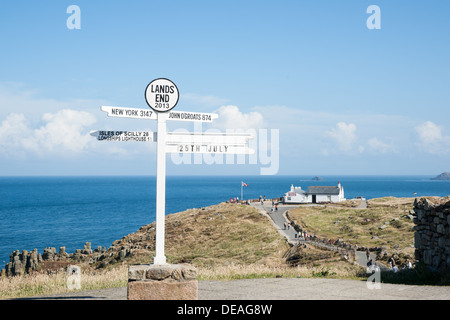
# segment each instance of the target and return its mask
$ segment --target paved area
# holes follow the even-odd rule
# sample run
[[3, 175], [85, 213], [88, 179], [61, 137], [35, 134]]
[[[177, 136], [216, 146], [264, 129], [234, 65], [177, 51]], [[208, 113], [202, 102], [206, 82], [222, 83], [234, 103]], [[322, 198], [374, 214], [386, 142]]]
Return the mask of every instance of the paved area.
[[367, 200], [365, 198], [361, 198], [361, 203], [355, 208], [358, 209], [367, 209]]
[[288, 222], [283, 214], [290, 209], [295, 208], [295, 206], [289, 205], [281, 205], [283, 204], [278, 205], [278, 210], [272, 210], [271, 202], [267, 201], [264, 204], [264, 206], [259, 203], [252, 203], [252, 206], [264, 213], [273, 221], [274, 226], [287, 240], [293, 244], [297, 243], [297, 238], [295, 238], [296, 231], [292, 228], [285, 228], [285, 223], [287, 224]]
[[[450, 300], [450, 287], [394, 285], [381, 283], [379, 289], [369, 289], [366, 281], [336, 279], [294, 278], [272, 278], [268, 279], [250, 279], [227, 281], [199, 281], [199, 300]], [[26, 300], [126, 300], [127, 288], [95, 290], [44, 297], [29, 298]]]
[[394, 300], [405, 299], [409, 300], [422, 299], [420, 300], [431, 299], [435, 300], [442, 299], [450, 299], [450, 287], [413, 286], [386, 284], [380, 284], [380, 289], [369, 289], [366, 281], [332, 279], [288, 278], [237, 280], [227, 282], [211, 281], [201, 282], [199, 285], [199, 299], [206, 299], [209, 297], [220, 300], [243, 300], [247, 299], [254, 300], [340, 300]]

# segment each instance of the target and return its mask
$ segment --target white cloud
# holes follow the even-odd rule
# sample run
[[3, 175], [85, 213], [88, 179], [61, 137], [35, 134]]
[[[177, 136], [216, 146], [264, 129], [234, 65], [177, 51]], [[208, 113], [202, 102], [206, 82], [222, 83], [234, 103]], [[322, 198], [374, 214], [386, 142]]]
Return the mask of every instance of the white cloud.
[[242, 113], [237, 106], [229, 105], [225, 106], [221, 106], [216, 112], [220, 115], [218, 119], [214, 121], [214, 127], [225, 130], [228, 129], [258, 129], [264, 127], [264, 118], [262, 114], [258, 112]]
[[[39, 91], [20, 83], [0, 83], [0, 157], [13, 159], [18, 158], [26, 158], [31, 159], [36, 155], [42, 158], [48, 157], [71, 156], [85, 152], [93, 154], [112, 154], [120, 156], [153, 151], [153, 144], [124, 143], [114, 143], [100, 142], [88, 134], [93, 129], [105, 130], [149, 130], [147, 122], [136, 122], [133, 127], [119, 119], [109, 118], [100, 109], [100, 105], [109, 105], [108, 101], [81, 99], [63, 100], [41, 97]], [[99, 127], [91, 127], [95, 122]], [[96, 117], [101, 119], [98, 123]]]
[[445, 154], [450, 152], [450, 136], [443, 135], [443, 128], [430, 121], [427, 121], [415, 127], [415, 130], [418, 135], [418, 146], [423, 150], [432, 154]]
[[87, 112], [71, 110], [59, 110], [56, 114], [48, 113], [44, 114], [43, 119], [47, 124], [36, 130], [29, 141], [28, 146], [38, 152], [54, 151], [56, 149], [60, 149], [77, 153], [82, 151], [92, 139], [88, 132], [90, 126], [96, 122], [96, 118], [91, 114]]
[[89, 134], [90, 126], [96, 122], [96, 117], [87, 112], [66, 109], [53, 113], [47, 113], [43, 115], [42, 120], [45, 124], [38, 128], [31, 128], [27, 120], [23, 114], [9, 114], [0, 126], [0, 141], [1, 153], [6, 155], [27, 152], [31, 151], [36, 154], [40, 155], [44, 155], [49, 153], [63, 155], [67, 153], [79, 153], [86, 149], [92, 138]]
[[368, 145], [371, 151], [375, 153], [379, 153], [384, 154], [388, 153], [393, 152], [395, 153], [396, 151], [395, 147], [392, 144], [386, 143], [377, 138], [372, 138], [368, 140]]
[[10, 83], [0, 83], [0, 119], [5, 119], [10, 113], [22, 114], [26, 115], [27, 120], [35, 122], [40, 120], [43, 114], [48, 113], [56, 113], [61, 110], [66, 109], [80, 110], [81, 109], [89, 111], [94, 110], [99, 111], [101, 105], [109, 105], [104, 103], [106, 101], [98, 100], [77, 99], [65, 100], [60, 100], [51, 98], [41, 97], [42, 93], [37, 90], [28, 88], [28, 87], [22, 84]]
[[0, 125], [0, 154], [11, 156], [16, 154], [18, 150], [22, 150], [24, 147], [24, 137], [31, 135], [31, 131], [28, 127], [27, 120], [23, 114], [10, 113]]
[[[325, 136], [331, 138], [336, 144], [339, 149], [343, 151], [350, 151], [355, 143], [357, 139], [356, 132], [356, 125], [353, 123], [348, 124], [344, 122], [340, 122], [336, 124], [335, 128], [325, 132]], [[359, 149], [360, 153], [363, 150]]]

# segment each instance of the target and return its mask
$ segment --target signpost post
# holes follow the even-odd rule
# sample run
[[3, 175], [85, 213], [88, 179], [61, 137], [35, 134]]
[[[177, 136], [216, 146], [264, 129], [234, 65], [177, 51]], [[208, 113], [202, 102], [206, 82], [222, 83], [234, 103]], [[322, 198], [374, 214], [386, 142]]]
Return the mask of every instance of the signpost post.
[[150, 108], [157, 113], [157, 130], [158, 134], [157, 141], [157, 179], [156, 202], [156, 236], [154, 265], [162, 265], [166, 264], [165, 247], [165, 196], [166, 174], [166, 156], [165, 147], [167, 126], [166, 128], [167, 112], [174, 108], [178, 102], [179, 98], [179, 94], [178, 89], [174, 83], [167, 79], [156, 79], [149, 83], [145, 91], [145, 99]]
[[100, 141], [132, 141], [157, 142], [157, 169], [156, 212], [156, 236], [154, 265], [167, 265], [165, 253], [165, 199], [166, 171], [166, 153], [201, 153], [224, 154], [251, 154], [255, 151], [248, 148], [248, 140], [255, 138], [250, 134], [172, 132], [167, 132], [167, 121], [211, 122], [218, 118], [217, 114], [202, 113], [181, 111], [170, 111], [177, 105], [179, 98], [179, 90], [173, 82], [164, 78], [158, 78], [149, 83], [145, 91], [145, 99], [151, 110], [145, 109], [116, 107], [112, 106], [102, 106], [101, 110], [107, 112], [109, 117], [133, 118], [138, 119], [157, 120], [157, 132], [141, 131], [92, 131], [91, 135], [95, 137]]

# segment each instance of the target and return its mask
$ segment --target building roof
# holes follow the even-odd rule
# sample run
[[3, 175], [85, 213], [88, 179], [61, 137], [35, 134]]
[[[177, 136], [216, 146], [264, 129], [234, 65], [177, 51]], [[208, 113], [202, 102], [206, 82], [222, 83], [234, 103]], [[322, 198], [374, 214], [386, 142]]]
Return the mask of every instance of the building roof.
[[295, 188], [294, 190], [296, 191], [290, 191], [286, 193], [285, 194], [285, 195], [290, 196], [296, 196], [297, 194], [302, 195], [306, 195], [306, 192], [300, 188]]
[[311, 186], [307, 188], [307, 193], [313, 195], [321, 194], [332, 195], [339, 195], [340, 189], [338, 186]]

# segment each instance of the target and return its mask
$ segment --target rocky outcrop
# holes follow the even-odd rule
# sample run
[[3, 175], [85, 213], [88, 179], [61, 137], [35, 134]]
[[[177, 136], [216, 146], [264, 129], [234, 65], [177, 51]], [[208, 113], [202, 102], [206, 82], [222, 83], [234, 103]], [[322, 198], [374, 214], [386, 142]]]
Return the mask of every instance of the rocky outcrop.
[[60, 247], [58, 253], [54, 247], [49, 247], [45, 248], [42, 254], [39, 254], [37, 248], [30, 252], [26, 250], [12, 252], [10, 256], [10, 262], [6, 264], [5, 268], [1, 274], [5, 276], [20, 276], [25, 274], [29, 274], [33, 272], [39, 272], [52, 273], [62, 271], [64, 272], [68, 264], [85, 262], [92, 263], [98, 261], [101, 255], [106, 252], [105, 248], [98, 247], [94, 250], [91, 249], [91, 243], [86, 242], [83, 249], [77, 249], [73, 254], [69, 254], [65, 251], [66, 247]]
[[415, 258], [433, 269], [441, 271], [450, 271], [450, 202], [448, 198], [444, 201], [440, 201], [439, 203], [435, 203], [428, 199], [423, 198], [414, 202], [414, 211], [416, 215], [414, 219], [415, 224]]
[[34, 270], [38, 269], [39, 266], [43, 261], [42, 255], [38, 254], [37, 249], [34, 249], [31, 253], [26, 250], [21, 251], [17, 250], [11, 253], [10, 258], [10, 262], [6, 265], [5, 269], [5, 273], [7, 276], [18, 275], [22, 275], [30, 272]]
[[450, 180], [450, 172], [444, 172], [433, 178], [430, 179], [432, 180]]

